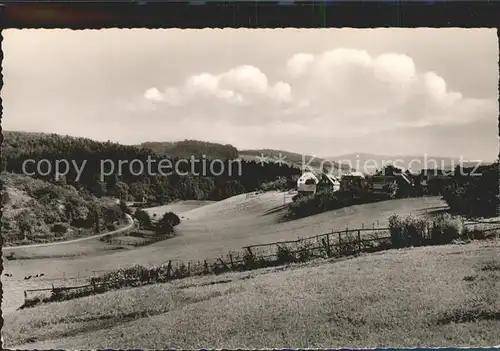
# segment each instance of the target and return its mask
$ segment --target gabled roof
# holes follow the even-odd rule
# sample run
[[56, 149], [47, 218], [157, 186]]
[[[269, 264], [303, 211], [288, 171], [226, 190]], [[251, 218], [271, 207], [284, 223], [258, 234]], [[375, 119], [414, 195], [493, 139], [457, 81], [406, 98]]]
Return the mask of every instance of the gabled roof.
[[321, 175], [331, 183], [334, 184], [338, 184], [340, 183], [340, 179], [332, 174], [324, 173]]
[[351, 172], [347, 172], [343, 175], [345, 176], [350, 177], [356, 177], [365, 178], [364, 174], [361, 172], [357, 171], [353, 171]]
[[315, 183], [317, 184], [319, 181], [317, 177], [315, 176], [313, 172], [304, 172], [299, 178], [297, 181], [299, 183], [305, 182], [306, 180], [310, 179], [314, 179]]

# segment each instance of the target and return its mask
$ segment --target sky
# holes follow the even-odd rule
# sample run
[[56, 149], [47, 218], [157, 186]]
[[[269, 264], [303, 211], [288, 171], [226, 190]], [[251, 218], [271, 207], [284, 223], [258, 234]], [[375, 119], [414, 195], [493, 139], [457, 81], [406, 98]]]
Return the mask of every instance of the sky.
[[272, 148], [325, 157], [353, 153], [374, 153], [386, 155], [431, 155], [490, 161], [498, 156], [498, 45], [496, 29], [392, 29], [287, 29], [161, 29], [45, 30], [3, 30], [3, 129], [55, 133], [134, 144], [146, 141], [171, 141], [192, 139], [231, 144], [240, 149]]

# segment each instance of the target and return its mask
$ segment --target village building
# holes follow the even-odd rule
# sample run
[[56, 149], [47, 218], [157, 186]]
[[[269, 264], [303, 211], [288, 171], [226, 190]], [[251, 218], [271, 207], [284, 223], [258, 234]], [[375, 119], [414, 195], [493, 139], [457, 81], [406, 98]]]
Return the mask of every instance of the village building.
[[356, 171], [352, 171], [354, 172], [348, 172], [342, 175], [341, 180], [340, 188], [344, 191], [355, 190], [359, 190], [365, 188], [366, 184], [366, 181], [365, 176], [362, 172]]
[[297, 189], [298, 193], [304, 195], [308, 195], [315, 194], [317, 189], [317, 185], [319, 181], [315, 174], [312, 172], [306, 171], [308, 172], [305, 172], [298, 178], [297, 183]]
[[317, 185], [317, 189], [318, 191], [322, 191], [335, 192], [340, 190], [341, 186], [341, 182], [340, 178], [328, 173], [322, 173], [321, 178], [318, 183]]

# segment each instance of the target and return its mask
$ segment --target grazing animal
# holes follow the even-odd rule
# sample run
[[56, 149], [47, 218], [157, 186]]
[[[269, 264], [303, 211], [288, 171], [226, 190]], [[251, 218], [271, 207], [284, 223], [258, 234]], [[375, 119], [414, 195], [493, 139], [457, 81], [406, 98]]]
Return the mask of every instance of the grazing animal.
[[30, 275], [26, 277], [23, 279], [27, 280], [31, 279], [32, 276]]
[[44, 276], [44, 273], [42, 273], [41, 272], [40, 277]]
[[12, 277], [12, 274], [10, 273], [5, 273], [5, 276], [10, 277]]

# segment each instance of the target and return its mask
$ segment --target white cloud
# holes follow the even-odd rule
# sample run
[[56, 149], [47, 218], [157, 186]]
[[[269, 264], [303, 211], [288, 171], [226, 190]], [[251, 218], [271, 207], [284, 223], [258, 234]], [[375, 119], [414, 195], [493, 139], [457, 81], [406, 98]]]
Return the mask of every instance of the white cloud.
[[254, 104], [287, 102], [291, 100], [291, 86], [287, 83], [281, 82], [277, 82], [273, 85], [270, 84], [266, 75], [256, 67], [248, 65], [242, 65], [230, 69], [224, 73], [214, 74], [205, 72], [188, 77], [182, 86], [178, 87], [168, 87], [162, 93], [156, 88], [150, 88], [144, 93], [144, 97], [148, 100], [157, 103], [164, 103], [175, 106], [201, 104], [207, 103], [212, 104], [222, 104], [246, 106]]
[[155, 87], [149, 89], [144, 93], [144, 97], [148, 100], [153, 101], [163, 101], [164, 99], [163, 94]]
[[192, 121], [201, 120], [217, 121], [247, 128], [252, 127], [295, 134], [309, 132], [310, 137], [322, 138], [327, 141], [346, 133], [355, 133], [363, 135], [404, 127], [417, 127], [433, 125], [469, 123], [479, 118], [487, 118], [496, 113], [496, 103], [492, 101], [467, 98], [459, 92], [450, 91], [444, 78], [437, 72], [420, 71], [411, 57], [405, 54], [388, 52], [375, 56], [364, 50], [341, 48], [317, 54], [299, 53], [285, 61], [286, 75], [271, 83], [268, 76], [257, 67], [249, 65], [240, 65], [229, 69], [222, 73], [204, 72], [187, 77], [182, 85], [168, 87], [161, 91], [153, 86], [143, 94], [148, 103], [141, 105], [149, 111], [160, 109], [169, 111], [166, 115], [179, 119]]

